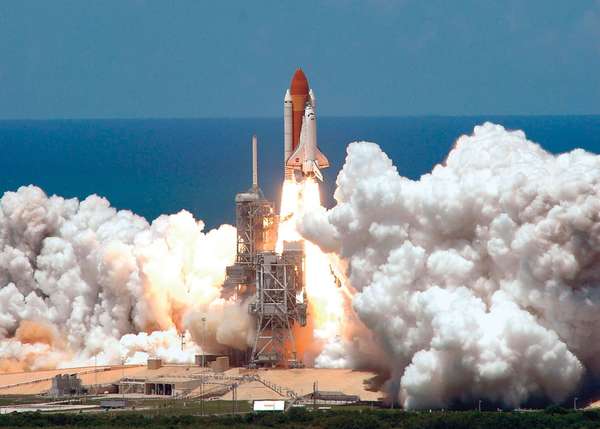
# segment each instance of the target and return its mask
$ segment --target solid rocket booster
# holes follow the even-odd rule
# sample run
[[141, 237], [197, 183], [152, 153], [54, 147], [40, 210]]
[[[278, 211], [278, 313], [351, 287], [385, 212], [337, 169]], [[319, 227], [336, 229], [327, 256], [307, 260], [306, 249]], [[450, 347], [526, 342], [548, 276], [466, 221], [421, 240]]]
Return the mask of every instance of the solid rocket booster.
[[292, 132], [292, 100], [289, 88], [286, 92], [284, 100], [284, 166], [285, 178], [287, 179], [291, 178], [292, 170], [289, 168], [285, 167], [285, 165], [292, 153], [292, 139], [293, 141]]
[[320, 170], [329, 167], [329, 161], [319, 150], [317, 144], [316, 121], [316, 100], [313, 90], [309, 88], [307, 79], [301, 69], [297, 69], [292, 79], [290, 88], [286, 93], [284, 100], [284, 156], [285, 160], [284, 169], [286, 178], [291, 178], [294, 171], [304, 177], [313, 176], [322, 181], [323, 177]]

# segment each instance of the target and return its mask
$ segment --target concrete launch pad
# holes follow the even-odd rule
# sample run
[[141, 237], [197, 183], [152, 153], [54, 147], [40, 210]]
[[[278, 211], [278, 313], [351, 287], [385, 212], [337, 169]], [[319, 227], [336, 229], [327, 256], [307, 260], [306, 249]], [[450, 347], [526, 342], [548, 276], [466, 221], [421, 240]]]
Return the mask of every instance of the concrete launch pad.
[[357, 396], [362, 401], [377, 401], [384, 395], [380, 392], [369, 390], [369, 380], [376, 375], [370, 372], [345, 369], [323, 369], [309, 368], [287, 369], [259, 369], [233, 368], [222, 373], [192, 365], [165, 365], [157, 369], [150, 369], [145, 365], [120, 367], [122, 366], [90, 367], [0, 374], [0, 395], [35, 395], [45, 394], [50, 389], [52, 377], [59, 374], [78, 374], [84, 387], [92, 390], [95, 385], [114, 385], [118, 388], [120, 381], [157, 384], [169, 384], [175, 387], [170, 395], [156, 395], [154, 391], [149, 395], [145, 395], [143, 390], [137, 393], [131, 392], [134, 396], [167, 396], [181, 398], [198, 398], [232, 400], [234, 394], [233, 389], [235, 385], [236, 400], [249, 400], [295, 399], [310, 395], [317, 386], [318, 391], [337, 392], [350, 396]]

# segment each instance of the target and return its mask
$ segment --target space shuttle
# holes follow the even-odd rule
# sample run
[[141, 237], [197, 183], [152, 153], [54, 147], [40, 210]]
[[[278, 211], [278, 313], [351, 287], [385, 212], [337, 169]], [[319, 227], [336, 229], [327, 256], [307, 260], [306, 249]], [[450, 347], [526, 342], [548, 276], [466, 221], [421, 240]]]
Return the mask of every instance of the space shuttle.
[[314, 177], [323, 182], [322, 169], [329, 167], [329, 162], [327, 158], [319, 149], [317, 145], [316, 114], [315, 110], [316, 104], [314, 93], [309, 87], [306, 76], [301, 69], [297, 69], [292, 79], [290, 87], [286, 92], [284, 100], [284, 173], [287, 180], [295, 176], [298, 181], [302, 180], [307, 177]]

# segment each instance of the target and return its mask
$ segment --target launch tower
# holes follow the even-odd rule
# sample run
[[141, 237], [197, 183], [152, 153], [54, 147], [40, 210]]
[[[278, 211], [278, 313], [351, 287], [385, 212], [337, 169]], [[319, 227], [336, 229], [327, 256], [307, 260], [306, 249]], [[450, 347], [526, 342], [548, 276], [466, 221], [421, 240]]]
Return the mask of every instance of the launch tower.
[[287, 248], [280, 255], [273, 252], [265, 252], [257, 255], [257, 279], [256, 300], [249, 306], [249, 310], [256, 318], [256, 335], [252, 353], [251, 366], [270, 366], [281, 365], [293, 367], [301, 366], [301, 362], [297, 359], [295, 342], [293, 334], [293, 327], [296, 322], [301, 326], [306, 326], [306, 296], [303, 290], [303, 249], [295, 243], [289, 243]]
[[224, 294], [227, 299], [234, 294], [236, 298], [244, 299], [254, 293], [256, 281], [256, 258], [259, 253], [274, 250], [277, 235], [277, 217], [272, 203], [264, 198], [263, 194], [258, 185], [257, 150], [257, 138], [253, 135], [252, 140], [252, 186], [248, 191], [237, 194], [235, 198], [236, 208], [236, 226], [237, 230], [236, 251], [236, 259], [235, 264], [226, 268], [226, 278]]
[[277, 235], [278, 218], [274, 211], [273, 203], [265, 199], [258, 185], [257, 144], [256, 135], [252, 140], [253, 168], [253, 186], [247, 191], [236, 195], [237, 252], [235, 265], [227, 267], [223, 295], [227, 298], [233, 296], [237, 299], [249, 302], [248, 312], [256, 318], [256, 334], [249, 363], [249, 367], [270, 366], [296, 367], [301, 365], [296, 355], [296, 347], [293, 334], [293, 325], [305, 326], [307, 305], [304, 290], [304, 254], [301, 243], [285, 243], [283, 252], [279, 254], [274, 251]]

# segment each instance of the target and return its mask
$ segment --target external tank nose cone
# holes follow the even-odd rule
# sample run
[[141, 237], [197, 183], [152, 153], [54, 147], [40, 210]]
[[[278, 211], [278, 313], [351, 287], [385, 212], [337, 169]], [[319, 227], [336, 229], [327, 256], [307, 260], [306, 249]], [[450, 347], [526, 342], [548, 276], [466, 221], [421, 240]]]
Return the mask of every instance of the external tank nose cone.
[[290, 87], [290, 91], [292, 95], [307, 95], [309, 90], [308, 82], [306, 77], [302, 70], [299, 67], [294, 74], [291, 83]]

